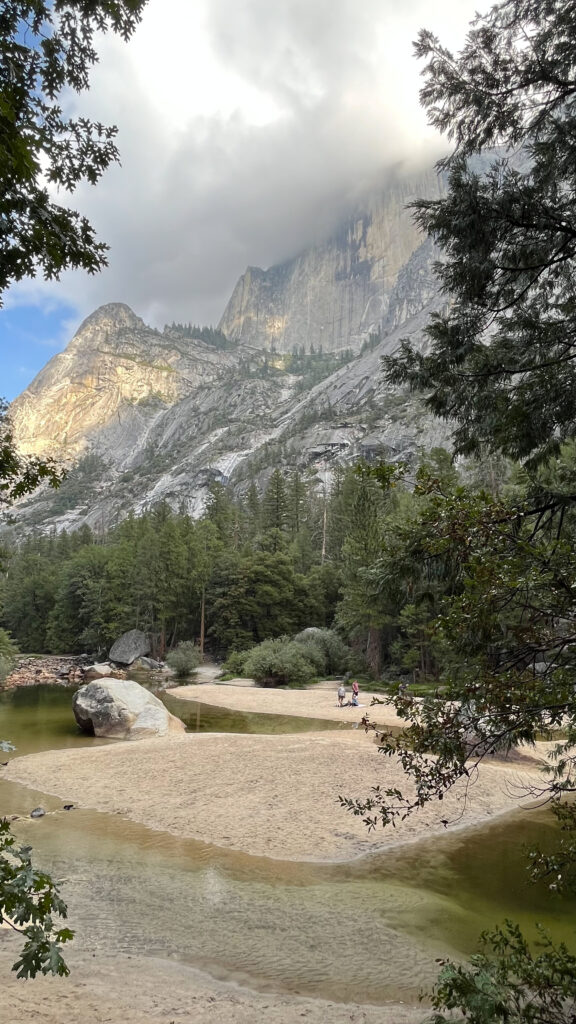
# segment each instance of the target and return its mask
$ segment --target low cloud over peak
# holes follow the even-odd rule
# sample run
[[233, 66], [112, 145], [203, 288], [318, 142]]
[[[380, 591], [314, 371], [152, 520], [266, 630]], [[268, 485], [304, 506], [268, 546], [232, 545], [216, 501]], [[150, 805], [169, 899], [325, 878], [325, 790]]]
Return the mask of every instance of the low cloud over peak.
[[115, 39], [103, 39], [90, 93], [68, 99], [73, 110], [118, 126], [122, 165], [109, 171], [96, 188], [81, 187], [72, 200], [91, 220], [111, 248], [108, 269], [96, 277], [71, 272], [58, 283], [27, 282], [14, 291], [10, 302], [57, 300], [77, 308], [79, 319], [104, 302], [125, 301], [147, 321], [159, 326], [172, 319], [217, 323], [235, 282], [247, 264], [266, 266], [288, 258], [329, 231], [365, 190], [382, 181], [391, 168], [431, 166], [442, 144], [430, 133], [418, 105], [418, 72], [411, 45], [419, 27], [430, 27], [451, 44], [461, 45], [475, 5], [467, 0], [452, 0], [437, 14], [422, 0], [405, 0], [401, 7], [389, 0], [283, 0], [271, 5], [268, 0], [195, 0], [150, 0], [140, 30], [127, 46]]

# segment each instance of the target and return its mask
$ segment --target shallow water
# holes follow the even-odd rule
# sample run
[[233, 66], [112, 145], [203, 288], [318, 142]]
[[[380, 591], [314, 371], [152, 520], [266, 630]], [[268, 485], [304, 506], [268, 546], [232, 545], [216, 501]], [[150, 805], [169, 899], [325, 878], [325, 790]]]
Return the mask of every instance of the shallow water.
[[263, 734], [300, 733], [312, 731], [350, 729], [350, 722], [335, 722], [323, 719], [305, 718], [264, 713], [239, 712], [206, 704], [202, 702], [179, 698], [175, 695], [164, 693], [162, 699], [170, 711], [185, 723], [189, 731]]
[[[394, 998], [415, 999], [421, 987], [429, 987], [437, 972], [434, 957], [473, 951], [479, 932], [510, 915], [533, 935], [535, 919], [547, 925], [555, 935], [575, 947], [574, 904], [556, 902], [545, 888], [528, 885], [525, 867], [524, 845], [554, 842], [554, 829], [543, 812], [518, 812], [487, 827], [453, 833], [343, 865], [302, 864], [257, 858], [152, 831], [122, 818], [88, 811], [62, 811], [63, 802], [6, 782], [0, 784], [0, 812], [26, 813], [39, 802], [54, 814], [15, 823], [18, 834], [33, 845], [39, 862], [65, 880], [64, 890], [78, 945], [88, 949], [152, 954], [181, 960], [259, 988], [306, 993], [349, 1001], [382, 1002]], [[78, 734], [70, 712], [71, 690], [39, 688], [36, 693], [26, 688], [0, 700], [0, 734], [18, 745], [18, 752], [102, 742]], [[283, 727], [270, 716], [237, 716], [226, 712], [231, 729], [279, 731]], [[211, 711], [201, 708], [201, 721], [208, 723]], [[224, 731], [219, 714], [215, 730]]]

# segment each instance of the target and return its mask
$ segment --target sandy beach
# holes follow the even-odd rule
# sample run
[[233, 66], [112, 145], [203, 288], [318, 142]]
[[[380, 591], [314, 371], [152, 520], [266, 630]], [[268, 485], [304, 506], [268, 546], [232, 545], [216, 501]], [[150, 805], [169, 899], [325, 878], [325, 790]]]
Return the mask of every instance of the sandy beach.
[[180, 699], [197, 701], [214, 706], [238, 711], [320, 719], [328, 721], [357, 723], [364, 714], [368, 714], [370, 719], [384, 726], [401, 726], [403, 721], [391, 706], [383, 704], [371, 706], [372, 698], [382, 700], [384, 696], [360, 691], [360, 707], [348, 706], [338, 707], [337, 694], [338, 683], [326, 682], [304, 690], [262, 688], [247, 684], [245, 679], [229, 680], [226, 684], [205, 683], [172, 688], [166, 692]]
[[[345, 861], [386, 847], [444, 832], [446, 818], [454, 828], [483, 822], [527, 802], [527, 784], [539, 777], [534, 763], [483, 766], [471, 785], [460, 784], [439, 804], [432, 804], [394, 829], [369, 832], [361, 820], [339, 806], [338, 796], [365, 797], [372, 786], [402, 786], [405, 782], [399, 763], [378, 753], [374, 735], [355, 727], [366, 708], [339, 709], [331, 690], [282, 691], [209, 684], [176, 689], [174, 696], [242, 710], [341, 720], [346, 713], [350, 729], [284, 735], [188, 734], [134, 742], [119, 742], [91, 748], [58, 750], [14, 758], [1, 770], [2, 777], [84, 807], [123, 816], [148, 827], [257, 856], [296, 861]], [[0, 968], [6, 1024], [117, 1024], [178, 1024], [294, 1024], [298, 1021], [370, 1024], [418, 1024], [426, 1015], [424, 1008], [397, 1004], [381, 1007], [337, 1004], [279, 994], [263, 994], [212, 979], [199, 971], [175, 963], [136, 957], [82, 959], [82, 951], [71, 948], [69, 959], [74, 970], [71, 979], [38, 979], [30, 983], [17, 982], [8, 969], [18, 949], [18, 939], [4, 931], [0, 937]], [[381, 713], [373, 716], [381, 723], [396, 724]]]
[[[536, 766], [485, 764], [470, 783], [461, 782], [448, 793], [441, 804], [433, 802], [393, 829], [368, 831], [361, 818], [341, 808], [338, 797], [364, 798], [374, 786], [405, 788], [405, 777], [398, 760], [380, 755], [372, 733], [367, 734], [350, 720], [350, 730], [276, 735], [216, 734], [203, 733], [134, 742], [121, 742], [93, 748], [50, 751], [11, 759], [1, 776], [81, 806], [126, 817], [154, 829], [259, 856], [307, 861], [347, 860], [395, 844], [445, 830], [444, 820], [457, 827], [475, 824], [527, 803], [526, 784], [537, 778]], [[265, 703], [275, 713], [289, 714], [290, 701], [297, 701], [300, 712], [307, 707], [310, 717], [317, 717], [319, 700], [327, 704], [327, 694], [313, 691], [273, 692], [211, 685], [191, 688], [195, 697], [251, 711]], [[354, 712], [357, 724], [363, 709], [343, 709]]]

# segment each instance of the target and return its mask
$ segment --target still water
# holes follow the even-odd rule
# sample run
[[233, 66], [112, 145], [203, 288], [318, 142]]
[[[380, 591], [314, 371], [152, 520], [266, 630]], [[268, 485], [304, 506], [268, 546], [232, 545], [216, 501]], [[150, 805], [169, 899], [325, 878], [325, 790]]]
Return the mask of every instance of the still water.
[[[481, 930], [512, 916], [533, 936], [535, 920], [544, 923], [555, 936], [576, 947], [575, 904], [554, 900], [546, 888], [528, 884], [525, 867], [525, 848], [534, 842], [547, 846], [555, 841], [555, 831], [543, 811], [519, 812], [489, 826], [438, 837], [344, 865], [299, 864], [258, 858], [155, 832], [115, 816], [86, 811], [63, 812], [61, 801], [7, 782], [0, 782], [0, 813], [27, 813], [38, 803], [56, 812], [36, 821], [28, 818], [15, 824], [20, 837], [33, 845], [38, 862], [62, 879], [77, 943], [89, 951], [109, 950], [169, 957], [202, 967], [218, 977], [231, 978], [261, 989], [292, 991], [350, 1001], [381, 1002], [392, 999], [415, 999], [422, 987], [429, 987], [437, 972], [435, 957], [471, 953]], [[20, 753], [103, 742], [78, 734], [70, 711], [71, 691], [64, 688], [24, 688], [0, 697], [0, 736], [11, 739]], [[186, 708], [189, 726], [214, 731], [286, 731], [306, 727], [305, 720], [236, 714], [194, 705]], [[167, 699], [173, 712], [183, 703]]]

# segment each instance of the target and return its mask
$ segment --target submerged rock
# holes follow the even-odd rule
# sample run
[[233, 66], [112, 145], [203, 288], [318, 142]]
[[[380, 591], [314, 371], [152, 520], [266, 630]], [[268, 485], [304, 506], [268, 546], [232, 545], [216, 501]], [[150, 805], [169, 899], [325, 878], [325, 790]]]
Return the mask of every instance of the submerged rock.
[[109, 660], [125, 665], [131, 665], [137, 658], [148, 655], [150, 651], [150, 644], [146, 634], [140, 630], [134, 629], [123, 634], [114, 644], [110, 650], [109, 655]]
[[80, 728], [96, 736], [123, 739], [137, 739], [166, 735], [170, 732], [185, 732], [185, 726], [179, 719], [169, 713], [166, 707], [156, 696], [134, 681], [105, 678], [84, 685], [75, 694], [73, 700], [73, 712]]

